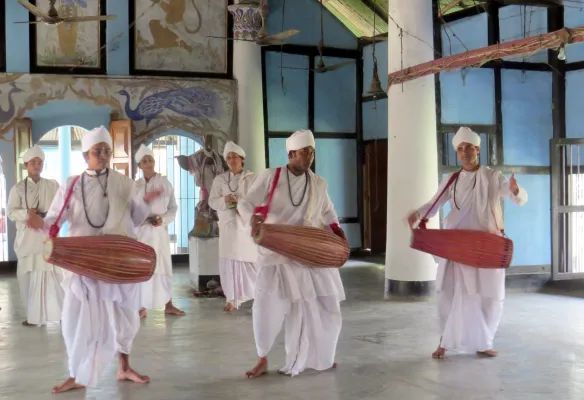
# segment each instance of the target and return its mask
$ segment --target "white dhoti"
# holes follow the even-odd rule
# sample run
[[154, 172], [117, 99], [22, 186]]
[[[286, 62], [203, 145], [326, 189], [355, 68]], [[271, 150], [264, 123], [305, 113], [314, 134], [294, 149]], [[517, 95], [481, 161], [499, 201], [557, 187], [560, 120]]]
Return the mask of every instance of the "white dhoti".
[[224, 258], [220, 258], [219, 266], [221, 285], [227, 301], [232, 304], [237, 308], [242, 304], [254, 298], [255, 287], [255, 283], [257, 275], [257, 270], [254, 263]]
[[314, 269], [295, 263], [261, 267], [258, 274], [253, 311], [253, 320], [254, 334], [258, 356], [263, 357], [267, 356], [284, 323], [285, 332], [286, 364], [280, 371], [293, 376], [308, 368], [322, 370], [331, 368], [334, 363], [338, 339], [342, 324], [342, 317], [339, 304], [345, 297], [338, 270], [334, 269]]
[[27, 323], [37, 325], [43, 325], [49, 322], [53, 322], [60, 321], [64, 294], [61, 284], [63, 277], [63, 271], [59, 268], [45, 262], [41, 254], [34, 254], [32, 255], [19, 257], [17, 268], [17, 277], [23, 303], [25, 307]]
[[138, 313], [139, 305], [139, 284], [109, 284], [80, 276], [75, 274], [70, 274], [65, 283], [65, 297], [63, 309], [62, 331], [68, 355], [68, 366], [70, 376], [75, 378], [76, 383], [86, 386], [95, 386], [102, 371], [113, 359], [117, 353], [129, 354], [135, 337], [140, 327], [140, 321]]
[[444, 276], [441, 289], [438, 293], [438, 302], [441, 336], [441, 347], [450, 350], [465, 352], [485, 351], [494, 348], [494, 338], [501, 319], [504, 300], [484, 296], [479, 293], [469, 294], [463, 279], [463, 268], [469, 268], [452, 263], [448, 263], [445, 268]]
[[171, 301], [172, 295], [173, 272], [168, 235], [166, 230], [166, 226], [153, 227], [150, 225], [143, 225], [137, 231], [137, 235], [139, 240], [155, 249], [156, 255], [156, 264], [154, 273], [151, 279], [146, 282], [140, 284], [141, 306], [147, 309], [163, 309], [168, 302]]

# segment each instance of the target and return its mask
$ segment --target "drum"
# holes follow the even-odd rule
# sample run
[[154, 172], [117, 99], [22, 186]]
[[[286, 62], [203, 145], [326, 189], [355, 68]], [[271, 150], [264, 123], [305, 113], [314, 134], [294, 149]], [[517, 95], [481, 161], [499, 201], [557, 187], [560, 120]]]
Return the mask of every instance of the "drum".
[[119, 235], [102, 235], [100, 236], [58, 237], [45, 241], [44, 250], [44, 257], [47, 262], [58, 266], [80, 275], [105, 282], [117, 284], [124, 283], [138, 283], [147, 281], [152, 277], [156, 263], [156, 254], [153, 248], [128, 237]]
[[418, 250], [443, 258], [466, 265], [481, 268], [508, 268], [511, 262], [513, 254], [513, 242], [508, 238], [483, 231], [447, 229], [431, 229], [419, 228], [413, 230], [411, 247]]
[[254, 239], [257, 244], [289, 258], [311, 267], [337, 268], [343, 266], [349, 257], [349, 249], [346, 241], [333, 233], [313, 227], [275, 224], [270, 224], [262, 223], [260, 227], [259, 233]]

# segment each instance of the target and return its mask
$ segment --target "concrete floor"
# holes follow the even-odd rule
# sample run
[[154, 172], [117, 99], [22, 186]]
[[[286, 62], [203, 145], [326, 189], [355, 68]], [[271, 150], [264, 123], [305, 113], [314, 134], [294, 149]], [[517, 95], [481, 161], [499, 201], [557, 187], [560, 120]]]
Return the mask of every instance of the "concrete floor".
[[[255, 360], [251, 321], [251, 310], [247, 309], [230, 316], [222, 312], [222, 299], [196, 299], [189, 296], [187, 268], [176, 268], [176, 304], [189, 314], [181, 318], [166, 318], [159, 312], [151, 312], [145, 321], [134, 345], [132, 363], [136, 369], [151, 376], [152, 382], [147, 385], [116, 382], [114, 362], [102, 377], [100, 388], [52, 396], [49, 389], [67, 376], [65, 351], [58, 324], [41, 329], [21, 326], [24, 317], [15, 277], [3, 275], [0, 280], [0, 399], [15, 399], [133, 399], [316, 399], [320, 400], [381, 399], [584, 399], [584, 298], [515, 291], [509, 293], [497, 343], [500, 356], [494, 359], [480, 359], [472, 355], [452, 355], [444, 361], [431, 360], [430, 354], [437, 344], [437, 322], [434, 302], [383, 302], [383, 269], [370, 265], [348, 267], [341, 271], [349, 300], [343, 304], [344, 324], [337, 352], [338, 370], [323, 373], [307, 372], [293, 379], [273, 373], [253, 381], [244, 379], [244, 372]], [[283, 338], [280, 338], [271, 355], [271, 369], [275, 370], [283, 361]]]

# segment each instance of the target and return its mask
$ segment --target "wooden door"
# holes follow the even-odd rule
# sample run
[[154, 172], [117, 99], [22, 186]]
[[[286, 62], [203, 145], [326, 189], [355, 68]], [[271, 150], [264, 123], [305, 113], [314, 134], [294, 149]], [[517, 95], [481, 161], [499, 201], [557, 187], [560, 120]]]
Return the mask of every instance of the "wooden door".
[[132, 152], [131, 148], [132, 136], [132, 127], [131, 120], [127, 119], [122, 120], [115, 120], [111, 121], [109, 130], [112, 137], [113, 147], [112, 151], [111, 168], [131, 178], [132, 178]]
[[26, 150], [32, 146], [32, 121], [28, 118], [21, 119], [16, 119], [13, 124], [14, 132], [15, 153], [16, 165], [16, 181], [19, 182], [27, 175], [22, 156]]
[[364, 248], [370, 249], [372, 254], [381, 254], [385, 252], [386, 244], [387, 198], [387, 140], [366, 141], [364, 145], [363, 188]]

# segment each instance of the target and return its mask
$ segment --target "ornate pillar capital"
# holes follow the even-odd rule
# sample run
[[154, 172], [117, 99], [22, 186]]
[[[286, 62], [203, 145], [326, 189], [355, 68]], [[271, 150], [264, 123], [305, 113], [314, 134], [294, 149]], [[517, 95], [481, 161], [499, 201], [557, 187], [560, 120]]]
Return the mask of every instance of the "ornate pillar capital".
[[262, 20], [261, 9], [259, 1], [255, 1], [241, 1], [237, 4], [228, 6], [228, 11], [233, 15], [233, 31], [234, 39], [241, 39], [255, 41], [259, 32], [262, 28]]

